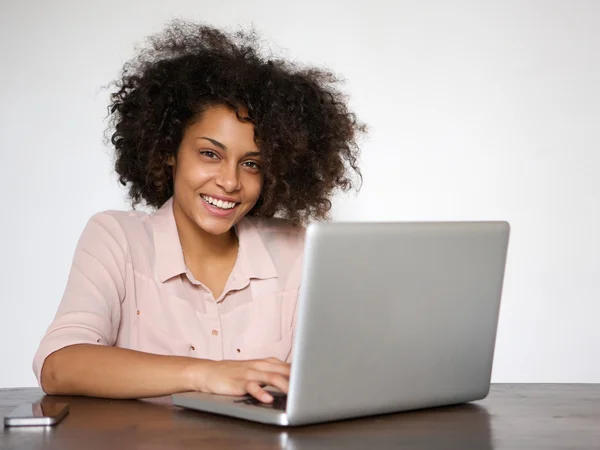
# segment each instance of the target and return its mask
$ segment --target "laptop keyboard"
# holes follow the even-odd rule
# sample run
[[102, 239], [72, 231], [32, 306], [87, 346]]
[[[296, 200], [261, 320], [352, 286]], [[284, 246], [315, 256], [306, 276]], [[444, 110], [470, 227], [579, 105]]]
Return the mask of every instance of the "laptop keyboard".
[[279, 392], [267, 391], [272, 395], [274, 399], [272, 403], [264, 403], [249, 395], [248, 395], [243, 398], [238, 400], [234, 400], [234, 403], [244, 403], [242, 404], [257, 406], [265, 408], [283, 411], [286, 411], [287, 395]]

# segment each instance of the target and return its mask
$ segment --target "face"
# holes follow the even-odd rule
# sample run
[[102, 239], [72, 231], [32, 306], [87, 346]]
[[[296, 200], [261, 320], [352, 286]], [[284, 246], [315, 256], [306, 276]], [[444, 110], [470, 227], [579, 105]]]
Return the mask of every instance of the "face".
[[260, 164], [260, 151], [254, 140], [254, 128], [251, 123], [239, 121], [234, 111], [224, 106], [212, 106], [204, 112], [199, 120], [193, 123], [186, 129], [176, 157], [169, 160], [174, 172], [174, 212], [177, 218], [190, 221], [202, 230], [213, 235], [221, 235], [227, 232], [252, 209], [260, 196], [263, 184], [263, 176]]

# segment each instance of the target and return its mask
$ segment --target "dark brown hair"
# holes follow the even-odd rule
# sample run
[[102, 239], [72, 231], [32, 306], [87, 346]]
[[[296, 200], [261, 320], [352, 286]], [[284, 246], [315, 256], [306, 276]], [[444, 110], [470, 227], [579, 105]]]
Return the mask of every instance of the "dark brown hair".
[[255, 138], [261, 150], [261, 163], [264, 174], [264, 187], [258, 202], [248, 215], [271, 217], [277, 215], [297, 223], [326, 218], [331, 207], [330, 197], [338, 189], [346, 191], [353, 187], [353, 174], [362, 180], [357, 161], [359, 150], [355, 138], [366, 129], [348, 108], [345, 97], [335, 86], [340, 82], [331, 72], [309, 67], [301, 67], [288, 61], [265, 56], [254, 32], [229, 33], [209, 26], [175, 20], [162, 32], [149, 38], [149, 44], [124, 66], [120, 79], [115, 82], [116, 91], [112, 93], [110, 106], [112, 141], [116, 152], [115, 168], [121, 184], [129, 186], [129, 193], [134, 206], [142, 201], [157, 209], [173, 195], [173, 181], [171, 169], [166, 163], [170, 155], [176, 154], [186, 127], [208, 107], [221, 104], [227, 105], [236, 111], [243, 106], [248, 112], [248, 118], [255, 127]]

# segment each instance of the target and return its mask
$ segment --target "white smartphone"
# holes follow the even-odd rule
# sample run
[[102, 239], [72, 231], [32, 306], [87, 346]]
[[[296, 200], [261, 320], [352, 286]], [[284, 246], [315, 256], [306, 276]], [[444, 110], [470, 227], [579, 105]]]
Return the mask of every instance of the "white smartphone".
[[4, 426], [47, 426], [56, 425], [66, 416], [69, 411], [69, 405], [66, 403], [31, 403], [29, 404], [23, 404], [15, 408], [8, 416], [4, 417]]

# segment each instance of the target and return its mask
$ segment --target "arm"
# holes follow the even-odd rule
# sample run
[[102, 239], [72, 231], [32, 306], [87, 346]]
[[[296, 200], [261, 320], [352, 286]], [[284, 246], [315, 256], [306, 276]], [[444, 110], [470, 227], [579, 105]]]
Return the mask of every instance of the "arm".
[[122, 348], [83, 344], [77, 344], [62, 348], [46, 358], [41, 374], [41, 384], [44, 391], [49, 394], [59, 395], [63, 394], [113, 398], [136, 398], [168, 395], [173, 393], [194, 390], [190, 373], [195, 365], [202, 371], [206, 365], [206, 361], [183, 357], [156, 355]]
[[179, 392], [194, 391], [233, 395], [243, 395], [248, 393], [265, 402], [272, 402], [272, 397], [263, 390], [261, 385], [272, 385], [286, 393], [288, 389], [290, 366], [274, 358], [250, 361], [213, 361], [186, 357], [157, 355], [121, 348], [82, 344], [62, 348], [48, 357], [42, 368], [41, 383], [44, 391], [49, 394], [60, 395], [80, 395], [111, 398], [138, 398], [168, 395]]

